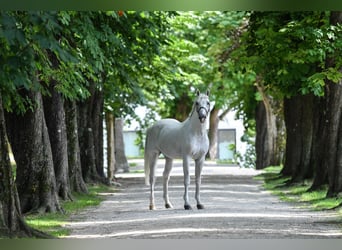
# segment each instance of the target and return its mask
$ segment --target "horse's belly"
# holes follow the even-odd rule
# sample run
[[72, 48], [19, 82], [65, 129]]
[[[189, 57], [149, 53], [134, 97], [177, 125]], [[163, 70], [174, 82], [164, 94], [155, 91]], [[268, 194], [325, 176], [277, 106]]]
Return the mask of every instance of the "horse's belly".
[[181, 141], [177, 138], [170, 136], [164, 136], [159, 142], [159, 148], [162, 154], [167, 157], [170, 158], [182, 158], [183, 146], [180, 142]]

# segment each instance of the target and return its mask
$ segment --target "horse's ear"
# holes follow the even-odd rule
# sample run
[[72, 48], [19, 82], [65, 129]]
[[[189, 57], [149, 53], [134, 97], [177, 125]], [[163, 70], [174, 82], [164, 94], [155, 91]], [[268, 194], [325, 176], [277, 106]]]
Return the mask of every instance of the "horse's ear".
[[196, 89], [196, 95], [199, 96], [200, 94], [200, 93], [199, 89]]
[[208, 97], [210, 94], [210, 93], [209, 89], [207, 89], [206, 94]]

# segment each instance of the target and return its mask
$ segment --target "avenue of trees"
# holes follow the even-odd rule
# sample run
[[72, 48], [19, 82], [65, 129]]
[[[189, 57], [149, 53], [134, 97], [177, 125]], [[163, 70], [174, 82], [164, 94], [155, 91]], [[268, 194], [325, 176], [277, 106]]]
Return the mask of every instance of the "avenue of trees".
[[[62, 11], [56, 12], [9, 12], [1, 11], [0, 17], [0, 235], [48, 237], [26, 225], [23, 214], [36, 213], [63, 212], [60, 200], [73, 200], [73, 192], [87, 193], [87, 183], [101, 182], [109, 184], [113, 177], [116, 159], [120, 164], [125, 164], [119, 136], [115, 138], [114, 128], [122, 126], [117, 118], [131, 117], [141, 119], [133, 112], [137, 106], [146, 106], [148, 111], [141, 123], [143, 129], [154, 121], [154, 113], [183, 120], [188, 116], [191, 108], [194, 88], [202, 90], [210, 89], [212, 103], [209, 131], [210, 143], [209, 158], [216, 157], [217, 131], [218, 121], [230, 110], [236, 110], [238, 117], [244, 121], [245, 127], [256, 131], [255, 145], [256, 157], [255, 168], [260, 169], [272, 165], [284, 165], [281, 174], [291, 177], [290, 183], [313, 179], [312, 190], [328, 186], [328, 196], [338, 196], [342, 191], [342, 76], [341, 68], [342, 58], [342, 12], [146, 12], [127, 11], [89, 12]], [[107, 145], [107, 162], [103, 162], [104, 145]], [[103, 140], [104, 121], [106, 125], [107, 142]], [[15, 163], [9, 161], [12, 152]]]

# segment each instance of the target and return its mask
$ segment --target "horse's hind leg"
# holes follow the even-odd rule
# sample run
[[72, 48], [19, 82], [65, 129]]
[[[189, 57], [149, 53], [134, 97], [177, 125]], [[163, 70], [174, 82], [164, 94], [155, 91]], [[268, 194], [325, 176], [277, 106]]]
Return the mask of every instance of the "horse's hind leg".
[[167, 208], [171, 208], [173, 207], [169, 200], [168, 191], [168, 181], [169, 183], [171, 168], [172, 170], [173, 159], [165, 157], [165, 166], [163, 174], [163, 196], [165, 203], [165, 207]]
[[150, 210], [154, 210], [155, 209], [154, 196], [154, 190], [156, 178], [155, 175], [156, 164], [158, 159], [159, 153], [151, 153], [149, 156], [149, 160], [150, 174], [149, 179], [150, 177], [150, 204], [149, 208]]

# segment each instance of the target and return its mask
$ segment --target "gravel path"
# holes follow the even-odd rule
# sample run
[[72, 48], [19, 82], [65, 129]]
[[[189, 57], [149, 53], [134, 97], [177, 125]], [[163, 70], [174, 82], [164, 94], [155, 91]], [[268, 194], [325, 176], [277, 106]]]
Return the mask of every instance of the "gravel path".
[[[65, 226], [73, 231], [67, 238], [116, 238], [121, 239], [138, 238], [151, 239], [156, 238], [181, 239], [201, 238], [214, 239], [243, 239], [248, 238], [252, 239], [307, 238], [342, 238], [341, 221], [334, 212], [315, 212], [283, 202], [262, 188], [261, 182], [252, 178], [259, 172], [249, 169], [242, 169], [231, 166], [218, 166], [212, 163], [206, 163], [203, 173], [201, 191], [201, 200], [205, 206], [205, 210], [196, 210], [194, 195], [194, 180], [192, 176], [190, 190], [191, 202], [194, 209], [190, 211], [183, 209], [183, 180], [180, 163], [176, 163], [172, 172], [169, 188], [170, 199], [173, 204], [174, 209], [167, 209], [163, 208], [162, 189], [162, 166], [158, 166], [155, 198], [157, 210], [148, 211], [149, 199], [149, 189], [145, 186], [142, 174], [118, 174], [119, 180], [122, 185], [115, 194], [104, 194], [105, 200], [98, 207], [89, 209], [73, 217], [71, 222]], [[137, 162], [137, 168], [141, 168], [141, 162]], [[193, 166], [191, 166], [191, 174], [193, 174]]]

